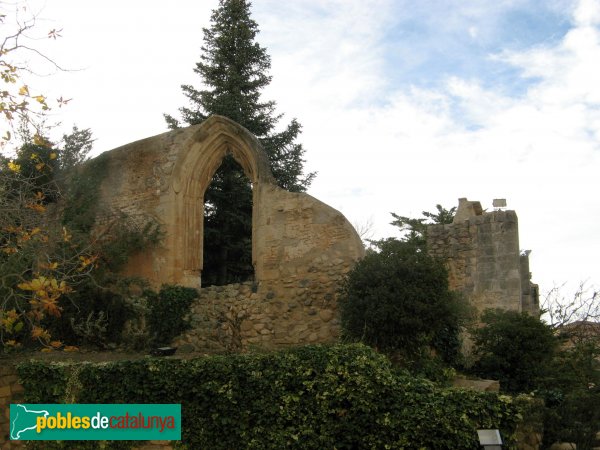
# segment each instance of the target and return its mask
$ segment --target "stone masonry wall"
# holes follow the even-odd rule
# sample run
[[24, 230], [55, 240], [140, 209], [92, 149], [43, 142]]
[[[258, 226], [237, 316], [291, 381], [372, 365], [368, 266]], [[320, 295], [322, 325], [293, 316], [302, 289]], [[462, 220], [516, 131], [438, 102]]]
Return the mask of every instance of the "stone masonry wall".
[[253, 199], [252, 226], [252, 262], [255, 269], [255, 277], [262, 293], [264, 282], [280, 279], [313, 279], [307, 271], [321, 255], [327, 260], [323, 273], [328, 273], [333, 260], [343, 260], [344, 266], [357, 261], [364, 253], [363, 245], [355, 230], [341, 213], [307, 194], [288, 192], [278, 187], [272, 175], [267, 157], [258, 140], [242, 127], [223, 117], [212, 116], [201, 124], [138, 141], [102, 154], [107, 172], [101, 183], [96, 226], [100, 233], [117, 218], [124, 214], [144, 225], [149, 219], [159, 224], [165, 236], [161, 245], [131, 258], [125, 270], [126, 274], [143, 277], [156, 287], [164, 283], [177, 284], [198, 288], [201, 284], [203, 260], [204, 193], [225, 155], [232, 155], [244, 171], [252, 185]]
[[529, 265], [527, 255], [522, 255], [519, 248], [518, 221], [516, 212], [508, 210], [497, 210], [489, 212], [483, 212], [479, 203], [461, 199], [453, 224], [430, 225], [427, 231], [428, 249], [431, 254], [445, 261], [449, 272], [450, 288], [461, 292], [480, 312], [487, 308], [496, 308], [519, 311], [526, 311], [534, 314], [539, 311], [537, 295], [537, 286], [530, 283]]
[[24, 448], [24, 444], [19, 441], [10, 441], [10, 404], [19, 402], [23, 400], [23, 394], [24, 390], [22, 386], [18, 383], [18, 379], [16, 371], [13, 365], [1, 360], [0, 368], [0, 449], [5, 450]]
[[219, 352], [225, 350], [243, 351], [255, 348], [267, 349], [304, 344], [334, 342], [339, 335], [339, 321], [337, 315], [337, 290], [342, 278], [352, 267], [341, 260], [328, 262], [328, 269], [312, 272], [313, 278], [289, 277], [285, 279], [261, 282], [260, 290], [253, 282], [223, 286], [213, 286], [201, 289], [199, 298], [192, 306], [190, 316], [191, 330], [174, 340], [172, 345], [178, 347], [180, 352]]

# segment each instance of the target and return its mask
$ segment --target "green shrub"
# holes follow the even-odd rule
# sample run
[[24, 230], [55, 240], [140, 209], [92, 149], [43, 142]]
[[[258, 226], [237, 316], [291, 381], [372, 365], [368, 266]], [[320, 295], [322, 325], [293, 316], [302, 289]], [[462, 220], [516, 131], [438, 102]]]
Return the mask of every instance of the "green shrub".
[[544, 443], [549, 446], [556, 441], [576, 443], [576, 449], [593, 449], [596, 434], [600, 428], [600, 387], [594, 386], [587, 389], [579, 389], [561, 393], [559, 401], [555, 401], [547, 407], [544, 422]]
[[21, 383], [25, 390], [25, 401], [32, 403], [62, 403], [66, 396], [66, 391], [67, 381], [69, 377], [69, 368], [63, 364], [54, 364], [42, 361], [31, 360], [25, 363], [20, 364], [17, 369]]
[[65, 205], [62, 218], [63, 224], [71, 230], [87, 234], [90, 233], [94, 225], [98, 211], [98, 204], [101, 184], [106, 176], [108, 168], [108, 155], [102, 154], [80, 166], [71, 169], [72, 173], [69, 178], [69, 182], [66, 188], [65, 199]]
[[600, 343], [599, 336], [591, 335], [582, 339], [578, 339], [559, 351], [556, 357], [552, 362], [552, 370], [545, 379], [543, 385], [538, 394], [545, 399], [546, 406], [544, 443], [548, 446], [557, 441], [576, 443], [578, 449], [590, 449], [594, 447], [595, 436], [600, 427], [600, 364]]
[[[191, 360], [153, 359], [82, 365], [78, 375], [77, 403], [182, 403], [182, 442], [190, 448], [231, 449], [371, 449], [378, 448], [479, 449], [476, 428], [500, 428], [505, 438], [512, 436], [518, 419], [518, 410], [510, 397], [472, 391], [438, 389], [432, 382], [394, 371], [388, 359], [363, 345], [337, 345], [333, 346], [309, 346], [268, 354], [217, 356]], [[36, 363], [24, 363], [18, 369], [26, 387], [26, 400], [31, 403], [44, 403], [52, 389], [45, 387], [29, 390], [37, 383], [47, 384]], [[70, 371], [69, 367], [61, 366], [57, 370]], [[54, 377], [52, 383], [60, 381], [62, 377]]]
[[191, 327], [185, 317], [189, 313], [192, 302], [198, 297], [198, 293], [196, 289], [181, 286], [169, 285], [163, 285], [159, 293], [157, 294], [151, 291], [146, 291], [145, 295], [147, 299], [149, 333], [151, 337], [151, 344], [155, 346], [166, 345], [170, 344], [173, 338], [181, 334]]
[[433, 347], [445, 362], [453, 362], [459, 355], [460, 341], [458, 337], [466, 310], [458, 297], [448, 289], [448, 274], [441, 262], [431, 257], [413, 242], [389, 239], [378, 243], [379, 252], [371, 251], [351, 270], [342, 289], [339, 303], [343, 336], [350, 341], [360, 341], [388, 353], [399, 352], [410, 359], [418, 358]]
[[477, 359], [474, 365], [473, 369], [476, 374], [483, 377], [499, 380], [503, 391], [511, 393], [531, 392], [541, 386], [541, 382], [548, 371], [556, 350], [558, 342], [551, 327], [542, 322], [538, 318], [525, 313], [501, 310], [486, 310], [481, 318], [483, 326], [474, 330], [472, 334], [475, 346], [474, 354]]
[[124, 268], [130, 257], [147, 249], [157, 246], [163, 238], [163, 233], [160, 225], [156, 220], [152, 219], [145, 220], [143, 223], [138, 223], [129, 216], [123, 214], [112, 224], [109, 234], [101, 241], [97, 247], [97, 252], [101, 263], [100, 266], [103, 272], [118, 273]]
[[122, 330], [126, 321], [132, 318], [133, 311], [125, 296], [119, 292], [100, 287], [91, 281], [77, 287], [75, 291], [64, 296], [59, 300], [62, 311], [61, 317], [48, 322], [48, 327], [55, 338], [71, 345], [86, 345], [104, 349], [108, 343], [120, 343]]

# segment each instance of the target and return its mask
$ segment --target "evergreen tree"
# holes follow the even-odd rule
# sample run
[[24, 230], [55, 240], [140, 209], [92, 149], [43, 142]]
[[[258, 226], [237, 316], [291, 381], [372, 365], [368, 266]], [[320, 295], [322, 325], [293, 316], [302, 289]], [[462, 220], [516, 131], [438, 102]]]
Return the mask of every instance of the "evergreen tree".
[[[261, 101], [261, 90], [270, 83], [270, 58], [265, 49], [254, 40], [259, 31], [257, 23], [250, 17], [250, 3], [245, 0], [220, 0], [219, 7], [213, 11], [210, 28], [205, 28], [201, 57], [194, 70], [202, 79], [204, 89], [199, 90], [190, 85], [183, 85], [182, 89], [191, 106], [180, 108], [182, 119], [187, 125], [199, 124], [211, 114], [223, 115], [245, 127], [259, 139], [269, 158], [273, 175], [281, 187], [290, 191], [304, 192], [310, 184], [315, 174], [303, 174], [303, 147], [295, 142], [301, 130], [300, 125], [294, 118], [283, 131], [277, 132], [275, 128], [281, 116], [275, 113], [275, 101]], [[252, 198], [250, 184], [239, 165], [229, 156], [224, 159], [205, 195], [205, 229], [203, 284], [223, 284], [245, 280], [252, 273], [251, 258], [251, 222]], [[169, 127], [173, 129], [180, 127], [180, 121], [169, 115], [164, 115]]]
[[80, 130], [77, 126], [74, 125], [70, 134], [63, 134], [62, 145], [59, 162], [60, 170], [67, 171], [81, 164], [87, 160], [89, 152], [92, 150], [94, 140], [92, 136], [92, 132], [89, 128]]
[[452, 224], [456, 211], [456, 207], [447, 209], [438, 204], [436, 206], [437, 212], [422, 211], [422, 218], [413, 218], [405, 216], [400, 216], [392, 212], [391, 214], [395, 220], [390, 224], [398, 227], [401, 231], [405, 233], [401, 240], [412, 242], [423, 248], [426, 246], [426, 238], [427, 226], [435, 224]]

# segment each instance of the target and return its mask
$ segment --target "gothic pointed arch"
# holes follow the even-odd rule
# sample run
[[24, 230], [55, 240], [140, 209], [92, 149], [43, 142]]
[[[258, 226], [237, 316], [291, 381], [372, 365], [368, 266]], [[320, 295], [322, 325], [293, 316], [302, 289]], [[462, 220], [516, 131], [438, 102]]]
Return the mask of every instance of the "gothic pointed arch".
[[[201, 124], [183, 144], [173, 169], [172, 188], [175, 195], [175, 209], [177, 228], [182, 231], [182, 235], [175, 238], [175, 244], [180, 255], [184, 278], [190, 281], [199, 279], [203, 266], [204, 204], [204, 194], [223, 159], [227, 155], [231, 155], [241, 167], [253, 186], [253, 205], [259, 205], [261, 190], [256, 188], [260, 185], [275, 185], [275, 181], [271, 172], [268, 158], [257, 139], [242, 126], [222, 116], [211, 116]], [[255, 229], [257, 208], [253, 208], [252, 247], [252, 263], [256, 265], [256, 250]]]

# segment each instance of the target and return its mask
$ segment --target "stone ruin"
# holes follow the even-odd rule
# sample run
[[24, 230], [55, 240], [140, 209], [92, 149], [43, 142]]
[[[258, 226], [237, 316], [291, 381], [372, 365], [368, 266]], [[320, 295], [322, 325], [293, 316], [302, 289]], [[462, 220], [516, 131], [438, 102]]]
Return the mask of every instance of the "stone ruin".
[[[497, 308], [539, 315], [539, 287], [531, 282], [528, 251], [521, 252], [519, 245], [518, 220], [515, 211], [498, 208], [492, 211], [483, 211], [480, 202], [461, 198], [452, 224], [438, 225], [430, 225], [427, 230], [428, 249], [431, 254], [445, 261], [449, 272], [449, 284], [451, 289], [461, 292], [480, 313], [487, 308]], [[506, 206], [506, 201], [494, 201], [494, 205]]]
[[156, 286], [166, 283], [200, 288], [203, 265], [204, 194], [223, 158], [230, 153], [242, 168], [252, 184], [253, 205], [252, 226], [252, 258], [255, 274], [254, 282], [215, 287], [203, 288], [191, 314], [193, 330], [175, 343], [189, 349], [216, 350], [223, 347], [242, 348], [253, 345], [268, 347], [334, 341], [338, 335], [339, 326], [336, 313], [337, 290], [344, 276], [364, 254], [363, 244], [353, 227], [340, 212], [305, 193], [292, 193], [278, 187], [271, 173], [267, 157], [256, 138], [244, 128], [225, 117], [212, 116], [201, 124], [169, 132], [129, 144], [106, 153], [108, 172], [101, 185], [98, 224], [106, 223], [123, 213], [133, 218], [152, 219], [160, 223], [165, 235], [162, 245], [131, 258], [125, 270], [126, 275], [143, 277]]
[[[160, 224], [165, 236], [161, 245], [131, 258], [125, 270], [126, 275], [143, 277], [156, 287], [164, 283], [200, 288], [203, 266], [204, 194], [225, 155], [232, 155], [242, 168], [252, 184], [253, 205], [252, 226], [252, 261], [256, 274], [253, 282], [203, 288], [190, 314], [192, 330], [172, 343], [190, 351], [239, 350], [253, 346], [271, 348], [300, 344], [332, 342], [338, 338], [337, 292], [344, 277], [364, 254], [364, 247], [355, 230], [341, 213], [307, 194], [288, 192], [276, 186], [267, 158], [257, 139], [243, 127], [224, 117], [212, 116], [201, 124], [169, 132], [132, 143], [106, 153], [107, 173], [101, 185], [97, 222], [99, 226], [124, 213], [133, 218], [150, 219]], [[429, 252], [447, 261], [451, 288], [461, 291], [477, 308], [496, 307], [534, 313], [538, 311], [537, 286], [530, 282], [527, 255], [519, 253], [517, 218], [514, 211], [483, 212], [479, 203], [461, 199], [453, 224], [430, 226], [428, 230]]]

